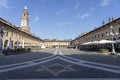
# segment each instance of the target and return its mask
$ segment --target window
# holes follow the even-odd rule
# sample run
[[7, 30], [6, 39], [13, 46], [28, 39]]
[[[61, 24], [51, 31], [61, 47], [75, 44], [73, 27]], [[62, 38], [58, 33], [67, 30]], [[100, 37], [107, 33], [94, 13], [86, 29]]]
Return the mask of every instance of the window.
[[103, 32], [102, 34], [102, 38], [104, 36]]
[[8, 32], [6, 32], [6, 36], [8, 36]]
[[108, 31], [106, 31], [106, 36], [108, 33]]
[[95, 34], [95, 38], [96, 40], [96, 36]]
[[10, 36], [13, 36], [13, 32], [12, 35]]
[[13, 30], [11, 35], [12, 37], [13, 35]]
[[119, 29], [119, 34], [120, 32], [120, 27]]
[[114, 29], [112, 29], [113, 35], [114, 33]]

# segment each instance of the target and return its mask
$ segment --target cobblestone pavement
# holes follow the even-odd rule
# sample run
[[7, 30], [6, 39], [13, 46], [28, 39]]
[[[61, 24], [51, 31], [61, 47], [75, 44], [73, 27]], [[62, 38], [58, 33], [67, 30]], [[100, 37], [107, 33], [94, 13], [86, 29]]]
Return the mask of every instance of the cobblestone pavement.
[[[50, 80], [69, 80], [67, 79], [74, 80], [119, 80], [120, 76], [120, 68], [119, 64], [111, 64], [112, 59], [114, 59], [119, 60], [118, 63], [120, 62], [119, 58], [119, 56], [117, 57], [109, 56], [103, 57], [106, 55], [97, 54], [90, 52], [86, 52], [70, 49], [55, 49], [49, 50], [50, 49], [45, 50], [41, 50], [41, 52], [40, 53], [36, 53], [33, 55], [31, 52], [29, 56], [27, 56], [28, 54], [25, 56], [29, 58], [24, 61], [19, 60], [18, 57], [19, 56], [16, 56], [17, 58], [11, 57], [8, 58], [10, 59], [14, 58], [15, 61], [16, 60], [20, 61], [10, 64], [4, 64], [0, 66], [0, 79], [3, 80], [5, 79], [10, 80], [19, 80], [23, 79], [30, 80]], [[20, 58], [22, 58], [25, 55], [21, 55], [22, 57], [19, 57]], [[6, 58], [2, 61], [6, 62]], [[31, 56], [35, 58], [29, 59], [32, 57]], [[36, 55], [38, 56], [36, 57], [33, 56], [37, 56]], [[109, 61], [107, 60], [108, 58], [109, 60]], [[24, 58], [22, 59], [23, 60], [24, 60]], [[29, 57], [30, 55], [30, 58]], [[107, 59], [104, 59], [105, 58]]]
[[116, 55], [118, 56], [114, 55], [110, 55], [106, 53], [107, 54], [94, 52], [83, 51], [72, 49], [67, 50], [69, 49], [61, 49], [61, 51], [62, 51], [64, 55], [75, 58], [83, 60], [92, 61], [94, 62], [108, 64], [113, 65], [120, 66], [120, 55]]

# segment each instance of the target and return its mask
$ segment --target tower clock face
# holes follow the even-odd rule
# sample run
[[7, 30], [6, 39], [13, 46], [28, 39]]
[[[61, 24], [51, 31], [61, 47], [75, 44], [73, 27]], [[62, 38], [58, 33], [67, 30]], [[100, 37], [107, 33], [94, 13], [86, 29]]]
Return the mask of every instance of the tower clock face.
[[23, 26], [26, 26], [26, 23], [24, 22], [23, 21], [21, 25]]

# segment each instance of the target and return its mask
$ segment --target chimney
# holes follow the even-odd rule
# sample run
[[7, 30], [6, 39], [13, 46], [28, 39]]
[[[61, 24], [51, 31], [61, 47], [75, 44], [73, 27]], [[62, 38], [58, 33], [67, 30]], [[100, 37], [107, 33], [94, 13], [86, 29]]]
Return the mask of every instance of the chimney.
[[116, 20], [115, 19], [114, 15], [113, 17], [112, 15], [112, 21]]
[[108, 22], [109, 20], [109, 24], [111, 22], [111, 18], [109, 16]]
[[102, 21], [102, 25], [106, 24], [105, 23], [105, 21]]

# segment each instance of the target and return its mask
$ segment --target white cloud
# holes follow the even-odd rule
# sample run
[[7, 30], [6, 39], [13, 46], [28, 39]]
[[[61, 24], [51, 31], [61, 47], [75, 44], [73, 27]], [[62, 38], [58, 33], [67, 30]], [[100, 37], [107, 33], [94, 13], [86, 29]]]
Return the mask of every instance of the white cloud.
[[12, 7], [7, 4], [9, 2], [6, 0], [0, 0], [0, 7], [3, 7], [7, 9], [14, 8]]
[[35, 22], [39, 21], [39, 16], [35, 16], [33, 20], [33, 22]]
[[65, 14], [66, 15], [70, 13], [64, 9], [55, 13], [60, 15], [61, 13], [62, 15]]
[[68, 22], [63, 22], [61, 23], [57, 23], [58, 26], [65, 26], [72, 25], [74, 23]]
[[83, 19], [88, 17], [92, 15], [91, 13], [86, 13], [81, 16], [77, 16], [78, 18]]
[[102, 0], [102, 2], [100, 6], [103, 7], [108, 6], [110, 4], [110, 0]]
[[76, 3], [74, 7], [74, 9], [76, 9], [80, 8], [81, 2], [80, 0], [76, 0], [76, 2], [74, 3]]

